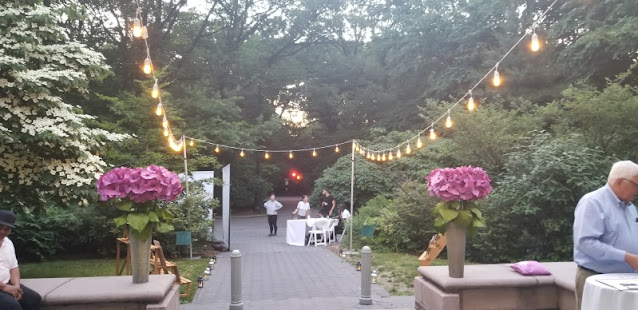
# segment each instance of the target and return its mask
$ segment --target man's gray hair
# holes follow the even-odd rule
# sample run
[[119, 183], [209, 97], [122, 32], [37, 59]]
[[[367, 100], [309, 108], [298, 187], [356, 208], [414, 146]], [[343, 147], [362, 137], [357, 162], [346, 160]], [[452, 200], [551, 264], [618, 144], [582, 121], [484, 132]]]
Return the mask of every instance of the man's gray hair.
[[615, 163], [612, 167], [609, 174], [608, 179], [608, 184], [612, 184], [616, 182], [616, 180], [624, 178], [631, 179], [638, 175], [638, 164], [628, 160], [624, 161], [620, 161]]

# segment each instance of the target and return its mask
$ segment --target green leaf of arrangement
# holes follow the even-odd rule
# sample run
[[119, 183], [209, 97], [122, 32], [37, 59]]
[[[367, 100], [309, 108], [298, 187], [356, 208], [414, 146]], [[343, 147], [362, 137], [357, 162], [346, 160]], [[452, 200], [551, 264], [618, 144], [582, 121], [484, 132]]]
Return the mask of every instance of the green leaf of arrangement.
[[149, 211], [148, 215], [149, 217], [150, 222], [154, 222], [156, 223], [160, 221], [156, 213], [156, 212], [153, 211]]
[[114, 220], [116, 227], [120, 227], [121, 226], [127, 224], [127, 215], [123, 215], [114, 219]]
[[127, 222], [134, 230], [141, 231], [145, 229], [145, 228], [149, 222], [149, 218], [148, 214], [142, 213], [130, 213], [127, 217]]
[[156, 224], [157, 226], [157, 231], [161, 233], [166, 233], [174, 230], [174, 229], [173, 225], [164, 223], [159, 222], [161, 223]]
[[460, 210], [462, 211], [458, 211], [458, 215], [456, 219], [455, 220], [458, 225], [465, 228], [469, 228], [472, 224], [474, 218], [472, 214], [469, 210]]
[[173, 219], [174, 217], [174, 216], [171, 212], [164, 208], [163, 208], [158, 211], [159, 212], [158, 216], [166, 221], [169, 221]]
[[152, 223], [150, 223], [144, 227], [143, 228], [141, 231], [139, 231], [135, 229], [131, 229], [130, 231], [132, 235], [142, 241], [146, 241], [151, 235], [152, 227], [153, 226]]
[[437, 228], [444, 227], [446, 223], [444, 219], [444, 218], [439, 216], [438, 218], [437, 216], [434, 222], [434, 226]]
[[479, 219], [483, 219], [482, 214], [482, 212], [475, 206], [469, 209], [473, 214], [475, 214]]
[[474, 218], [472, 224], [473, 227], [486, 227], [486, 224], [485, 219], [480, 218]]
[[459, 211], [454, 210], [450, 209], [444, 207], [439, 209], [439, 213], [444, 219], [446, 223], [453, 220], [459, 215]]
[[461, 203], [458, 201], [452, 201], [454, 202], [449, 202], [447, 206], [448, 208], [456, 210], [460, 210], [461, 208]]
[[130, 212], [132, 208], [133, 203], [131, 202], [133, 201], [123, 201], [125, 202], [118, 203], [116, 204], [116, 208], [120, 210]]

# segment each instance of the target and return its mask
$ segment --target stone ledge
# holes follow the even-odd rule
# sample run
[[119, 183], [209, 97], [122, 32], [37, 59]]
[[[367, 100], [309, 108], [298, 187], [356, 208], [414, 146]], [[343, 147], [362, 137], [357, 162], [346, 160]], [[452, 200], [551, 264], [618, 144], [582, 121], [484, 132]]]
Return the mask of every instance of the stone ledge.
[[20, 282], [42, 295], [43, 309], [87, 309], [146, 309], [148, 305], [155, 305], [155, 309], [177, 309], [179, 299], [172, 296], [177, 291], [173, 287], [175, 276], [169, 273], [168, 275], [150, 275], [148, 283], [140, 284], [133, 284], [131, 276], [88, 277], [68, 278], [54, 278], [22, 279]]

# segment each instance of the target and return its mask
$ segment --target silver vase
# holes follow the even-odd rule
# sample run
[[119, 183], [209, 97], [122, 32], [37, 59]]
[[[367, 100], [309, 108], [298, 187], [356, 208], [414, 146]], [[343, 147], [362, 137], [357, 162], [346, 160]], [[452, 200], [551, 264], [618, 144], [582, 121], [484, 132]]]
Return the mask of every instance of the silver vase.
[[152, 237], [150, 235], [144, 242], [134, 236], [133, 234], [130, 234], [130, 246], [131, 268], [133, 283], [146, 283], [149, 281], [150, 261], [150, 249], [151, 241]]
[[454, 220], [446, 224], [446, 231], [445, 235], [447, 240], [447, 254], [449, 274], [450, 278], [463, 278], [464, 274], [465, 253], [467, 232], [465, 228], [458, 225]]

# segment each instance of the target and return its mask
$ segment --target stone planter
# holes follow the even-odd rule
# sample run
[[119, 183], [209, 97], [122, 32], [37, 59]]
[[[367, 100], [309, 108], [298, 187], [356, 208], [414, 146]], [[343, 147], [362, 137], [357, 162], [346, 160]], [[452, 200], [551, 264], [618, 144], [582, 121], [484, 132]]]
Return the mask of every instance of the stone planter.
[[144, 241], [138, 239], [132, 234], [130, 234], [129, 241], [130, 241], [129, 248], [131, 260], [131, 270], [133, 281], [133, 283], [145, 283], [149, 282], [150, 264], [150, 254], [151, 236]]
[[446, 224], [446, 231], [445, 235], [447, 240], [447, 255], [449, 276], [452, 278], [463, 278], [464, 274], [465, 253], [467, 232], [465, 228], [458, 226], [454, 220]]

